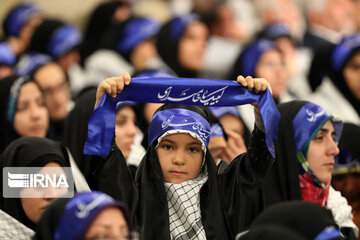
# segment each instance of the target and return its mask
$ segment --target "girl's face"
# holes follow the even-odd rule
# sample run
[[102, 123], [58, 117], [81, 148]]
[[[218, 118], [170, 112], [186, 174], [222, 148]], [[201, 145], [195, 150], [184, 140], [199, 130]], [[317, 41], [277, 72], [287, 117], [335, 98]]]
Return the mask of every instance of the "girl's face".
[[49, 124], [49, 118], [48, 111], [45, 105], [44, 98], [41, 92], [36, 84], [32, 82], [29, 82], [24, 84], [21, 88], [19, 93], [18, 100], [16, 108], [16, 112], [14, 116], [14, 128], [20, 136], [30, 136], [45, 137], [48, 130]]
[[345, 66], [343, 72], [346, 84], [356, 99], [360, 100], [360, 52], [357, 52], [351, 57]]
[[329, 119], [324, 126], [320, 130], [316, 135], [310, 142], [310, 143], [307, 155], [307, 160], [310, 167], [316, 176], [321, 182], [326, 184], [331, 181], [332, 173], [334, 162], [334, 157], [339, 154], [339, 150], [334, 140], [335, 138], [335, 133], [334, 128], [331, 121]]
[[245, 131], [245, 127], [243, 123], [239, 118], [235, 116], [230, 114], [225, 114], [227, 115], [222, 116], [219, 120], [226, 132], [227, 131], [233, 131], [241, 135], [242, 136], [244, 136]]
[[287, 85], [287, 74], [286, 70], [282, 56], [280, 52], [276, 50], [269, 50], [264, 53], [260, 58], [255, 68], [255, 73], [256, 77], [264, 78], [268, 80], [271, 86], [273, 93], [274, 98], [278, 98], [286, 91]]
[[192, 137], [188, 134], [184, 133], [176, 133], [164, 137], [156, 150], [164, 178], [165, 182], [178, 184], [183, 182], [189, 180], [193, 179], [197, 177], [200, 171], [202, 163], [203, 157], [203, 152], [201, 146], [202, 146], [200, 141]]
[[[36, 224], [40, 219], [43, 213], [51, 202], [60, 196], [67, 193], [67, 189], [61, 188], [54, 188], [49, 186], [48, 188], [41, 188], [42, 192], [39, 192], [38, 188], [29, 188], [25, 188], [20, 191], [20, 196], [21, 204], [26, 215], [30, 221]], [[48, 174], [51, 176], [56, 173], [58, 177], [61, 174], [65, 174], [61, 167], [62, 166], [55, 162], [50, 162], [43, 167], [38, 174]], [[29, 196], [33, 196], [33, 198], [29, 198]]]
[[129, 231], [126, 221], [122, 212], [118, 208], [114, 207], [110, 207], [103, 210], [95, 219], [90, 226], [85, 235], [85, 239], [128, 239]]
[[136, 121], [136, 117], [134, 112], [132, 108], [129, 106], [125, 106], [116, 113], [115, 128], [115, 130], [116, 138], [115, 138], [117, 146], [119, 147], [123, 154], [125, 158], [126, 159], [129, 155], [131, 151], [131, 146], [133, 145], [135, 136], [137, 133]]
[[184, 33], [179, 42], [178, 53], [178, 60], [181, 66], [186, 69], [196, 71], [200, 71], [203, 67], [203, 60], [206, 47], [207, 43], [208, 31], [206, 27], [203, 23], [199, 22], [194, 22], [187, 27]]
[[146, 69], [150, 61], [151, 60], [158, 56], [158, 55], [154, 39], [151, 38], [144, 41], [137, 45], [131, 52], [130, 57], [130, 61], [136, 70], [142, 70]]

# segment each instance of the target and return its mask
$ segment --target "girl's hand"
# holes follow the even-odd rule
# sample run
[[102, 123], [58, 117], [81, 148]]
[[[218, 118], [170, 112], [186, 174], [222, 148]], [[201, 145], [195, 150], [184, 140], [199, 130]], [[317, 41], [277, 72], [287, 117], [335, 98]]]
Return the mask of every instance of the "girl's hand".
[[[251, 76], [247, 76], [245, 79], [242, 75], [239, 75], [237, 78], [237, 82], [241, 84], [242, 86], [247, 87], [249, 91], [254, 90], [257, 92], [255, 93], [264, 92], [268, 88], [271, 94], [272, 94], [272, 90], [270, 85], [268, 81], [264, 78], [252, 78]], [[255, 107], [255, 111], [261, 115], [257, 103], [253, 103], [251, 104]]]
[[116, 95], [122, 91], [125, 85], [129, 85], [131, 80], [131, 77], [129, 73], [126, 72], [121, 75], [121, 77], [116, 77], [108, 78], [100, 82], [98, 86], [96, 96], [96, 100], [94, 108], [97, 106], [101, 98], [106, 91], [110, 96], [115, 97], [116, 97]]

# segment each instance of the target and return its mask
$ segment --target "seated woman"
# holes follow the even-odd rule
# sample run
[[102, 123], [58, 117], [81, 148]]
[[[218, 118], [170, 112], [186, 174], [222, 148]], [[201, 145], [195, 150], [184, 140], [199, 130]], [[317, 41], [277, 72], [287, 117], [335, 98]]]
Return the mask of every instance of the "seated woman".
[[[40, 193], [38, 189], [34, 192], [33, 187], [19, 188], [18, 198], [7, 198], [2, 195], [0, 203], [2, 224], [0, 226], [0, 235], [6, 239], [30, 239], [44, 211], [53, 200], [68, 192], [69, 188], [46, 188]], [[70, 158], [65, 147], [59, 143], [46, 138], [34, 137], [23, 137], [13, 141], [5, 150], [1, 155], [0, 161], [1, 169], [5, 167], [41, 167], [39, 173], [44, 173], [50, 168], [59, 168], [58, 173], [64, 173], [63, 167], [71, 167]], [[1, 170], [1, 179], [4, 179], [3, 172]], [[9, 231], [10, 228], [14, 231]]]
[[[121, 152], [113, 145], [104, 160], [108, 168], [108, 175], [115, 175], [107, 180], [109, 192], [129, 204], [135, 218], [136, 229], [141, 229], [142, 239], [173, 239], [177, 237], [205, 239], [234, 239], [234, 234], [247, 228], [253, 219], [261, 210], [259, 181], [266, 173], [273, 159], [265, 143], [265, 138], [260, 111], [255, 103], [256, 122], [248, 152], [240, 155], [229, 165], [223, 173], [218, 174], [214, 159], [208, 149], [211, 122], [209, 116], [209, 110], [202, 107], [187, 105], [164, 104], [155, 113], [151, 121], [149, 129], [149, 147], [139, 166], [134, 182], [124, 164], [119, 169], [119, 160], [122, 156]], [[130, 84], [130, 75], [125, 73], [120, 77], [106, 79], [99, 84], [97, 95], [97, 104], [105, 92], [114, 97], [123, 90], [124, 86]], [[266, 80], [248, 77], [246, 79], [240, 76], [238, 82], [249, 89], [259, 92], [265, 91], [270, 86]], [[125, 192], [123, 196], [119, 195], [117, 190]], [[120, 172], [115, 172], [115, 166]], [[132, 202], [128, 199], [138, 199]]]
[[118, 102], [116, 110], [115, 129], [115, 141], [117, 146], [121, 151], [125, 158], [128, 166], [130, 170], [134, 175], [142, 157], [145, 153], [145, 150], [141, 144], [140, 134], [137, 127], [137, 109], [134, 102], [126, 101]]
[[197, 77], [199, 73], [204, 67], [204, 57], [209, 33], [206, 25], [202, 22], [197, 14], [187, 14], [176, 16], [171, 19], [162, 26], [157, 36], [156, 42], [157, 50], [162, 59], [178, 77]]
[[[311, 95], [306, 99], [322, 106], [326, 111], [335, 113], [341, 116], [344, 121], [360, 125], [360, 80], [359, 82], [358, 77], [360, 62], [360, 34], [358, 33], [343, 38], [337, 45], [324, 48], [324, 52], [315, 56], [322, 59], [316, 60], [320, 63], [313, 62], [312, 68], [310, 72], [309, 80], [316, 91]], [[322, 79], [325, 75], [327, 77], [322, 80]]]
[[67, 239], [71, 240], [80, 239], [130, 239], [137, 240], [138, 235], [132, 231], [132, 226], [128, 209], [123, 203], [116, 201], [109, 196], [103, 193], [94, 191], [95, 192], [85, 192], [77, 194], [71, 199], [59, 199], [55, 201], [47, 208], [39, 222], [39, 226], [33, 239], [36, 240], [56, 240]]
[[68, 76], [64, 69], [48, 55], [32, 52], [34, 53], [29, 53], [23, 56], [15, 68], [18, 75], [30, 75], [33, 80], [40, 86], [44, 93], [45, 101], [48, 108], [51, 124], [53, 131], [54, 139], [61, 141], [63, 140], [64, 124], [66, 118], [71, 109], [75, 106], [71, 99], [69, 80]]
[[358, 230], [352, 220], [351, 208], [348, 205], [347, 201], [335, 190], [330, 185], [335, 156], [339, 153], [337, 143], [341, 135], [342, 129], [342, 121], [336, 117], [328, 114], [319, 106], [311, 102], [299, 101], [292, 101], [278, 105], [281, 117], [276, 145], [276, 159], [269, 172], [262, 182], [263, 188], [265, 206], [269, 206], [275, 203], [290, 200], [301, 200], [315, 203], [323, 207], [331, 210], [336, 222], [340, 227], [345, 235], [350, 235], [358, 234]]
[[[274, 99], [277, 104], [283, 102], [296, 99], [288, 92], [288, 73], [285, 67], [284, 57], [281, 53], [280, 49], [276, 46], [274, 42], [270, 40], [260, 38], [246, 46], [238, 57], [233, 67], [233, 69], [228, 79], [232, 79], [240, 74], [245, 76], [249, 75], [255, 77], [267, 79], [271, 86]], [[242, 105], [237, 107], [247, 128], [251, 131], [253, 126], [252, 124], [254, 120], [251, 114], [248, 113], [252, 111], [248, 105]]]
[[31, 136], [44, 137], [49, 136], [49, 113], [45, 103], [44, 95], [38, 84], [26, 76], [11, 76], [0, 81], [0, 87], [1, 91], [0, 98], [0, 111], [1, 123], [0, 146], [0, 152], [2, 152], [7, 145], [20, 136]]

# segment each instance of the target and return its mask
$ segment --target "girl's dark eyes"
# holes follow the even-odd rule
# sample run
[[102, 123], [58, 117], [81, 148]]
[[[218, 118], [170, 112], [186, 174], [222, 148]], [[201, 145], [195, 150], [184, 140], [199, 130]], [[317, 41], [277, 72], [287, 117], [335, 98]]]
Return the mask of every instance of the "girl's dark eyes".
[[165, 144], [161, 147], [166, 150], [171, 150], [172, 148], [172, 146], [168, 144]]
[[199, 148], [195, 147], [190, 147], [189, 150], [191, 152], [198, 152], [201, 150]]

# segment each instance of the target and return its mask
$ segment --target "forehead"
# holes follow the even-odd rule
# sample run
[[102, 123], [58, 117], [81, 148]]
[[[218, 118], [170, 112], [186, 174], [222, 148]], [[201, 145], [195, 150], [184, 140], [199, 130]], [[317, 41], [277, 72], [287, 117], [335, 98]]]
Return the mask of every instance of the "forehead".
[[55, 63], [50, 63], [46, 65], [41, 67], [35, 74], [35, 78], [40, 84], [45, 85], [55, 85], [59, 82], [63, 81], [66, 77], [64, 70], [61, 67], [61, 66]]
[[125, 106], [121, 107], [116, 113], [116, 116], [124, 116], [131, 117], [135, 116], [135, 113], [132, 107], [130, 106]]
[[184, 32], [184, 35], [189, 34], [198, 34], [196, 35], [206, 34], [208, 33], [207, 30], [206, 26], [201, 22], [197, 21], [193, 21], [195, 22], [190, 23], [186, 28]]
[[335, 130], [332, 122], [330, 121], [332, 120], [328, 120], [323, 126], [321, 129], [325, 129], [329, 130], [330, 134], [331, 133]]
[[186, 144], [191, 143], [201, 144], [201, 142], [197, 139], [191, 136], [190, 134], [186, 133], [176, 133], [168, 135], [163, 138], [162, 137], [162, 141], [166, 141], [167, 140], [176, 143], [182, 143]]
[[35, 97], [37, 97], [41, 95], [40, 89], [38, 87], [35, 83], [31, 82], [26, 82], [28, 83], [23, 84], [20, 90], [18, 98], [18, 101], [26, 100], [31, 99]]

